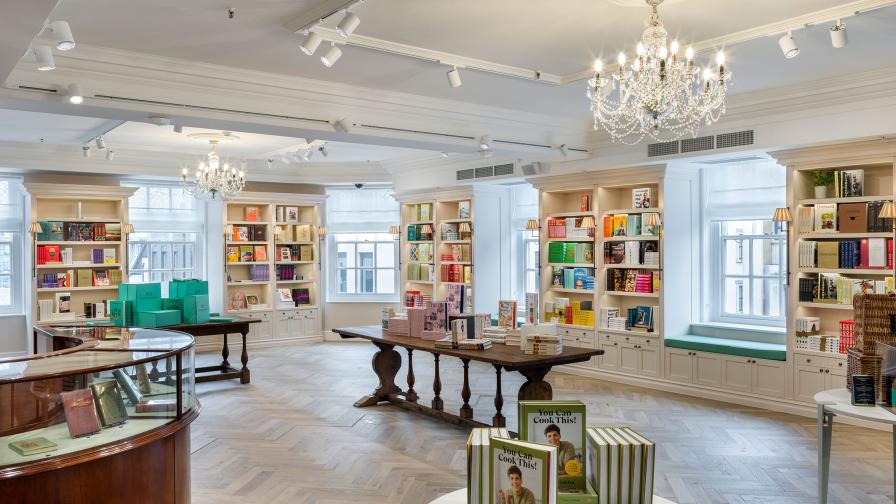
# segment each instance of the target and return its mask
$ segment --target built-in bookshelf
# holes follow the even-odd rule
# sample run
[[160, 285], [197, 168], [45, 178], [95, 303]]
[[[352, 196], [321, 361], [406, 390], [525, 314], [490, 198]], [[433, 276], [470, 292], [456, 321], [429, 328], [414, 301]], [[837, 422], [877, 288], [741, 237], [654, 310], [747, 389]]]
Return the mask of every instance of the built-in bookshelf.
[[117, 299], [118, 284], [127, 281], [127, 234], [128, 199], [137, 189], [117, 186], [80, 186], [26, 182], [25, 186], [31, 196], [30, 241], [32, 272], [31, 279], [32, 321], [62, 320], [100, 320], [108, 318], [106, 300]]
[[307, 195], [254, 193], [242, 193], [240, 197], [224, 203], [224, 313], [259, 319], [260, 323], [251, 325], [250, 342], [259, 342], [320, 336], [321, 237], [319, 233], [323, 197]]
[[[884, 293], [892, 290], [892, 221], [877, 217], [883, 204], [894, 199], [894, 171], [893, 154], [880, 154], [879, 148], [866, 149], [870, 144], [864, 143], [782, 152], [774, 155], [788, 167], [788, 202], [793, 219], [789, 232], [789, 255], [792, 284], [788, 296], [788, 348], [799, 357], [819, 354], [841, 360], [847, 358], [825, 340], [840, 337], [840, 321], [853, 319], [853, 295], [861, 292], [862, 284], [870, 292]], [[817, 193], [813, 176], [817, 172], [835, 174], [833, 185], [826, 187], [823, 194]], [[800, 396], [800, 389], [806, 387], [796, 376], [794, 393]]]

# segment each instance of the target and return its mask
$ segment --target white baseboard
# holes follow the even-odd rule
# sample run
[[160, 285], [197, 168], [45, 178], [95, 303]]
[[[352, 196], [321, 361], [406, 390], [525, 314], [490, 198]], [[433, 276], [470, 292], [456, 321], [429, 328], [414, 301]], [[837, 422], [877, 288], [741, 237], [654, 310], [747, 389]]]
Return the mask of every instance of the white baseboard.
[[[554, 367], [552, 371], [641, 387], [648, 389], [657, 390], [733, 404], [744, 405], [777, 412], [812, 418], [817, 418], [817, 407], [813, 404], [783, 399], [772, 398], [740, 393], [735, 391], [721, 390], [694, 384], [683, 384], [659, 378], [635, 376], [623, 373], [586, 368], [575, 365]], [[837, 422], [878, 430], [890, 431], [890, 426], [847, 417], [836, 417]]]

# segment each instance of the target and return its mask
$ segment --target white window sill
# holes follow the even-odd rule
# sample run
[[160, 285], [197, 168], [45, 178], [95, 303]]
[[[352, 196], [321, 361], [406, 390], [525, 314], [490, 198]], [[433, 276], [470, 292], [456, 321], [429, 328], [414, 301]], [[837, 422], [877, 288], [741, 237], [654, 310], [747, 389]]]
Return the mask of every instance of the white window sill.
[[710, 328], [727, 329], [746, 331], [779, 335], [786, 333], [786, 327], [780, 327], [760, 325], [743, 324], [716, 322], [701, 322], [699, 323], [692, 323], [691, 326], [696, 327]]
[[396, 298], [382, 298], [378, 299], [372, 298], [361, 298], [357, 299], [345, 299], [327, 300], [326, 303], [329, 304], [357, 304], [364, 303], [387, 304], [399, 304], [400, 300]]

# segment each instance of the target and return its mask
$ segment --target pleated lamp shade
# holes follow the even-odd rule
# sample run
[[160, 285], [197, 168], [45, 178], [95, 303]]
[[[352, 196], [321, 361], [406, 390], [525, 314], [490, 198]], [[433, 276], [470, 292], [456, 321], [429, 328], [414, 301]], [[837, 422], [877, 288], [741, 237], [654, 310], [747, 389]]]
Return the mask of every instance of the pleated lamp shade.
[[389, 234], [394, 235], [399, 235], [400, 233], [400, 227], [395, 225], [391, 225], [389, 229]]
[[649, 213], [645, 215], [645, 220], [644, 224], [648, 226], [661, 226], [662, 224], [659, 214], [655, 213]]
[[122, 232], [126, 234], [130, 234], [135, 232], [135, 228], [134, 228], [133, 224], [129, 223], [125, 223], [122, 228]]
[[783, 222], [792, 223], [792, 215], [788, 207], [780, 207], [775, 210], [772, 220], [776, 222]]
[[526, 229], [532, 231], [540, 230], [539, 229], [539, 224], [537, 220], [533, 219], [528, 219]]
[[30, 224], [29, 228], [29, 232], [33, 234], [38, 234], [43, 232], [41, 224], [38, 222], [34, 222]]
[[581, 228], [587, 229], [594, 228], [595, 226], [595, 220], [593, 216], [586, 216], [584, 217], [583, 217], [578, 227]]
[[471, 227], [469, 223], [467, 222], [461, 222], [458, 227], [458, 231], [462, 233], [470, 233], [471, 231]]
[[888, 201], [884, 203], [878, 215], [879, 218], [896, 218], [896, 204]]

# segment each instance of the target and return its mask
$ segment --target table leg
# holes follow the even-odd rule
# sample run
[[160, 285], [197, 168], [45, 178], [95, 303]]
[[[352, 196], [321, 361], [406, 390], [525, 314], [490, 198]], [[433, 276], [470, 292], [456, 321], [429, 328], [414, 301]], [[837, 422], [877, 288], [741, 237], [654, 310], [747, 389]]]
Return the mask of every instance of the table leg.
[[506, 420], [502, 413], [501, 413], [503, 405], [503, 399], [501, 385], [501, 373], [502, 365], [494, 364], [496, 371], [496, 392], [495, 401], [496, 413], [493, 417], [493, 427], [506, 427]]
[[416, 391], [414, 391], [413, 387], [415, 383], [415, 378], [413, 370], [413, 357], [412, 359], [413, 352], [413, 348], [407, 348], [408, 358], [408, 363], [409, 365], [407, 377], [408, 387], [409, 387], [406, 393], [406, 400], [413, 402], [417, 402], [418, 398]]
[[247, 365], [249, 359], [247, 349], [247, 343], [248, 327], [241, 330], [242, 342], [241, 363], [242, 363], [240, 379], [241, 384], [246, 384], [250, 383], [250, 371]]
[[374, 355], [372, 361], [372, 366], [374, 371], [378, 377], [380, 382], [378, 386], [371, 395], [365, 396], [354, 403], [354, 407], [364, 407], [376, 405], [378, 402], [388, 400], [396, 394], [401, 393], [401, 389], [395, 385], [394, 381], [397, 373], [400, 369], [401, 363], [401, 358], [399, 353], [393, 349], [395, 345], [380, 343], [373, 343], [380, 349]]
[[464, 378], [462, 392], [463, 405], [460, 409], [460, 415], [462, 418], [471, 419], [473, 418], [473, 409], [469, 404], [469, 400], [471, 396], [471, 391], [469, 385], [469, 381], [468, 372], [470, 359], [464, 359], [462, 358], [464, 374]]
[[432, 408], [438, 411], [442, 411], [444, 407], [444, 404], [440, 394], [442, 387], [440, 379], [439, 363], [440, 355], [438, 354], [434, 354], [434, 378], [433, 385], [434, 397], [432, 400]]
[[[818, 504], [827, 504], [830, 463], [831, 442], [833, 419], [833, 414], [825, 411], [823, 403], [817, 406], [818, 440]], [[896, 434], [894, 434], [894, 446], [896, 446]]]
[[543, 379], [550, 370], [551, 366], [544, 367], [530, 368], [520, 369], [519, 372], [528, 379], [519, 389], [518, 396], [518, 400], [552, 400], [552, 388], [550, 384]]
[[228, 338], [228, 334], [225, 333], [223, 336], [223, 344], [221, 353], [222, 357], [221, 370], [222, 373], [226, 371], [230, 364], [228, 360], [229, 355]]

